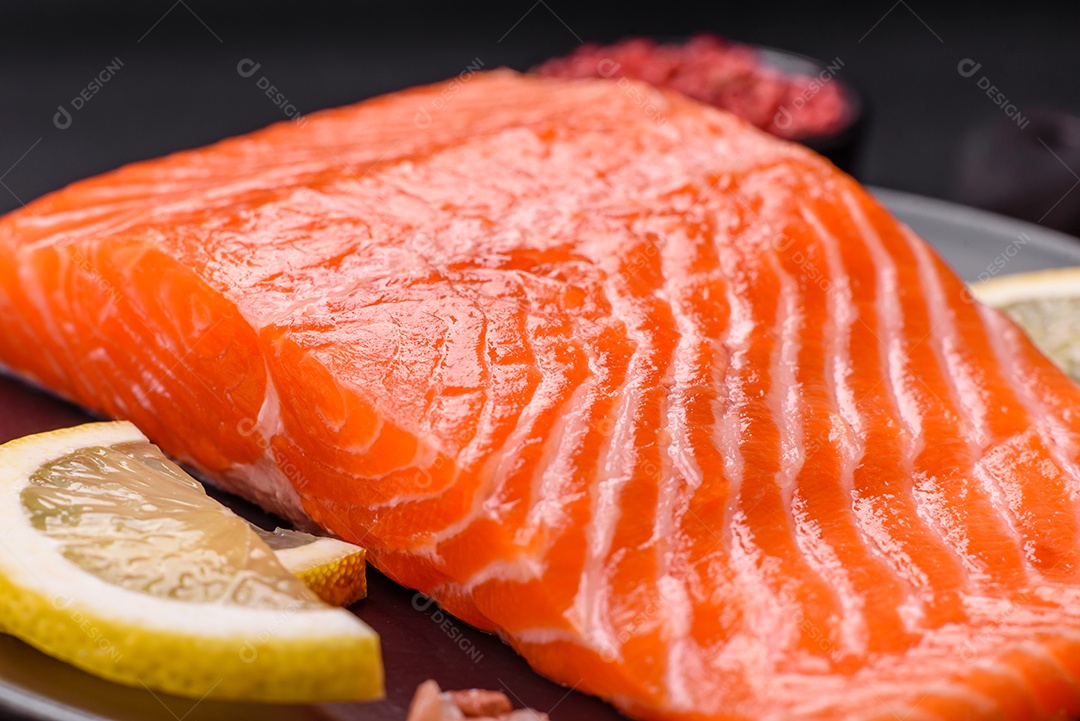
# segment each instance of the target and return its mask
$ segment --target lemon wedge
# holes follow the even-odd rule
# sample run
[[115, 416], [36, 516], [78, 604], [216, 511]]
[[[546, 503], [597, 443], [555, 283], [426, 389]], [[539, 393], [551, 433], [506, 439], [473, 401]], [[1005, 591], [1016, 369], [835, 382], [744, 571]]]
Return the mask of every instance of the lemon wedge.
[[291, 573], [305, 583], [310, 590], [326, 603], [337, 606], [348, 606], [364, 598], [367, 592], [366, 577], [366, 551], [361, 547], [334, 538], [320, 537], [300, 531], [279, 528], [272, 532], [256, 529], [260, 537], [274, 552], [279, 562]]
[[1002, 276], [971, 285], [972, 295], [979, 301], [1002, 310], [1021, 326], [1038, 348], [1074, 379], [1080, 382], [1080, 267], [1071, 267]]
[[107, 679], [190, 697], [297, 703], [372, 699], [382, 695], [382, 670], [378, 635], [352, 614], [324, 603], [284, 567], [248, 523], [205, 494], [201, 486], [167, 458], [129, 422], [96, 423], [25, 437], [0, 446], [0, 614], [6, 631], [46, 653]]

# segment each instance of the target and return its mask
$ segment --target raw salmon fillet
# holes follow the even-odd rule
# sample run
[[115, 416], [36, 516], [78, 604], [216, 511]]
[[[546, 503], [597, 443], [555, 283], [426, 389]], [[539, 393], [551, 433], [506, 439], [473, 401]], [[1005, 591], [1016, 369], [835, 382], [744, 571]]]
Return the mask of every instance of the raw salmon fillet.
[[1001, 315], [973, 302], [951, 269], [852, 180], [806, 149], [770, 138], [725, 113], [628, 81], [556, 81], [498, 71], [383, 97], [79, 182], [0, 219], [0, 360], [13, 371], [103, 414], [133, 420], [164, 448], [217, 482], [278, 512], [367, 546], [376, 567], [476, 626], [498, 632], [542, 674], [609, 700], [630, 715], [650, 720], [807, 719], [1065, 719], [1080, 715], [1080, 390]]

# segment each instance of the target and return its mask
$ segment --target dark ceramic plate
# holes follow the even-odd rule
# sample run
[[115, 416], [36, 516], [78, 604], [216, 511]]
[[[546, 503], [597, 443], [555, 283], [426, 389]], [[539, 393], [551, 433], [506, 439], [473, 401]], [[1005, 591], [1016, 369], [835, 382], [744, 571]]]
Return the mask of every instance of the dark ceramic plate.
[[[434, 677], [444, 688], [480, 687], [505, 690], [517, 703], [550, 712], [553, 721], [602, 721], [623, 718], [602, 702], [542, 679], [501, 642], [441, 613], [437, 608], [372, 571], [369, 598], [352, 608], [382, 635], [388, 684], [386, 700], [368, 705], [342, 704], [315, 706], [259, 706], [175, 698], [104, 682], [52, 659], [11, 638], [0, 636], [0, 712], [11, 718], [57, 721], [210, 721], [255, 718], [265, 721], [337, 720], [402, 721], [415, 686], [423, 680]], [[1080, 265], [1080, 241], [1043, 228], [951, 204], [894, 191], [876, 190], [876, 195], [917, 232], [931, 242], [964, 277], [973, 281], [981, 276], [1067, 265]], [[0, 377], [0, 440], [89, 420], [81, 411], [9, 379]], [[250, 514], [252, 509], [232, 498], [239, 512]]]

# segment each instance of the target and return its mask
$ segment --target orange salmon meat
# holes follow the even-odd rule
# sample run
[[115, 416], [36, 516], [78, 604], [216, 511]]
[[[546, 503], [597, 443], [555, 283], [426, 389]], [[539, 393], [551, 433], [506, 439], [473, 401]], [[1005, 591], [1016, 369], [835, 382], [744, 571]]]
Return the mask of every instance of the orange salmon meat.
[[1011, 321], [973, 301], [950, 267], [849, 177], [805, 148], [769, 137], [726, 113], [632, 81], [558, 80], [495, 71], [393, 94], [81, 181], [0, 218], [0, 362], [12, 372], [104, 415], [131, 420], [163, 448], [219, 485], [299, 523], [366, 546], [375, 567], [481, 629], [498, 633], [545, 676], [604, 698], [629, 715], [646, 721], [1064, 719], [1080, 714], [1080, 388], [1041, 355]]

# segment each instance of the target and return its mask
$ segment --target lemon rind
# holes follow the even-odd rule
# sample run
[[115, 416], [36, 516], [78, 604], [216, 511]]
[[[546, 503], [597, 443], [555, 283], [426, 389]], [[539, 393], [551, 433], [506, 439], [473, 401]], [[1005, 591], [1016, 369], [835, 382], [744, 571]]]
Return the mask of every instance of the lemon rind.
[[137, 428], [126, 421], [91, 424], [18, 439], [0, 447], [0, 595], [0, 617], [5, 619], [5, 630], [45, 652], [101, 676], [132, 685], [142, 685], [185, 696], [220, 698], [257, 698], [264, 701], [291, 702], [370, 699], [382, 696], [382, 674], [377, 633], [343, 609], [259, 609], [219, 604], [201, 604], [154, 596], [106, 583], [60, 555], [56, 542], [32, 528], [19, 496], [28, 476], [44, 463], [84, 447], [147, 440]]
[[1006, 306], [1018, 302], [1040, 299], [1080, 297], [1080, 267], [1068, 267], [1006, 275], [971, 284], [970, 288], [973, 296], [980, 302], [994, 306]]

